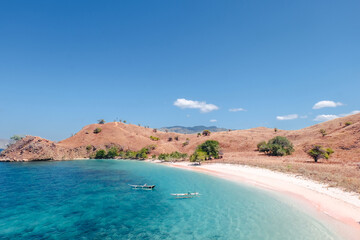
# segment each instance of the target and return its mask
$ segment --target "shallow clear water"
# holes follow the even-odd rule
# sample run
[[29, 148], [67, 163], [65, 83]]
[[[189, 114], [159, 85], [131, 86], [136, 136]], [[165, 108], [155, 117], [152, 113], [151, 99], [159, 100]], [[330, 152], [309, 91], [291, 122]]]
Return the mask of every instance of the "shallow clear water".
[[[200, 239], [306, 239], [338, 239], [321, 222], [288, 204], [277, 196], [262, 190], [244, 186], [203, 174], [139, 161], [102, 160], [14, 163], [0, 163], [0, 239]], [[200, 197], [189, 199], [173, 199], [169, 193], [186, 192], [195, 191], [202, 193]], [[127, 185], [139, 183], [156, 184], [155, 191], [133, 190]]]

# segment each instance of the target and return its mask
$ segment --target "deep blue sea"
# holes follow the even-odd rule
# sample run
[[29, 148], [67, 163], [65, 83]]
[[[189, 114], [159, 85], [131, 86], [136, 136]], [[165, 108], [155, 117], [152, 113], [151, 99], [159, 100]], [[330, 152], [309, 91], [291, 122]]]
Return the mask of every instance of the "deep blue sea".
[[[0, 163], [0, 239], [156, 239], [247, 239], [256, 240], [277, 239], [312, 239], [338, 239], [325, 224], [269, 192], [255, 188], [244, 186], [203, 174], [140, 161], [114, 160], [79, 160], [75, 161], [62, 161], [19, 163]], [[190, 199], [174, 199], [170, 193], [193, 191], [200, 192], [201, 196]], [[141, 184], [139, 183], [156, 184], [156, 189], [149, 191], [132, 189], [128, 184]]]

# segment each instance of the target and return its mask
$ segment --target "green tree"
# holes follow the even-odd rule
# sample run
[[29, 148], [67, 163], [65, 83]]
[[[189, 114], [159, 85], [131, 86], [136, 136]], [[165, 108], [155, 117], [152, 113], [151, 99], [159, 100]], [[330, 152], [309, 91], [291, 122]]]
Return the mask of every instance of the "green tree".
[[213, 158], [217, 159], [219, 156], [220, 149], [219, 142], [218, 142], [214, 140], [207, 140], [202, 144], [198, 146], [194, 153], [190, 158], [191, 161], [201, 161]]
[[258, 143], [257, 146], [258, 151], [260, 151], [261, 147], [261, 146], [266, 145], [266, 142], [264, 141], [262, 141]]
[[15, 142], [19, 141], [19, 140], [23, 139], [23, 137], [19, 135], [13, 135], [10, 139], [14, 141]]
[[201, 150], [196, 150], [198, 151], [194, 151], [196, 152], [190, 156], [190, 161], [192, 162], [199, 161], [203, 161], [207, 160], [209, 156], [208, 155], [207, 153]]
[[97, 151], [95, 155], [95, 159], [102, 159], [106, 158], [106, 151], [102, 149], [101, 149]]
[[106, 158], [111, 159], [115, 158], [115, 157], [119, 156], [119, 149], [115, 147], [111, 147], [108, 151], [106, 155]]
[[258, 149], [260, 152], [264, 152], [266, 154], [274, 156], [278, 156], [291, 155], [294, 151], [293, 145], [292, 144], [286, 137], [278, 136], [270, 140], [266, 144], [262, 142], [258, 144]]
[[105, 124], [105, 120], [103, 119], [99, 119], [98, 122], [98, 124]]
[[326, 150], [321, 147], [323, 146], [318, 145], [314, 145], [307, 153], [308, 155], [313, 158], [315, 162], [319, 162], [317, 161], [322, 158], [327, 159], [329, 159], [330, 155], [335, 152], [330, 148], [327, 148]]
[[292, 143], [285, 137], [279, 136], [278, 136], [274, 138], [270, 140], [269, 139], [268, 145], [267, 143], [269, 150], [269, 154], [274, 156], [278, 156], [291, 155], [294, 150]]
[[204, 130], [202, 133], [203, 136], [210, 136], [211, 132], [208, 130]]

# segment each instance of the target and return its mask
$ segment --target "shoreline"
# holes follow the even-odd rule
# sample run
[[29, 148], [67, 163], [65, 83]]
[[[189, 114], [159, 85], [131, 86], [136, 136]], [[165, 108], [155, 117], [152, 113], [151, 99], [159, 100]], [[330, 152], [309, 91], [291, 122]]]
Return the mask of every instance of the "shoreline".
[[190, 166], [188, 162], [164, 163], [170, 167], [174, 167], [204, 173], [234, 182], [276, 192], [300, 201], [308, 206], [322, 218], [326, 218], [330, 221], [338, 234], [345, 237], [345, 239], [359, 239], [355, 236], [360, 236], [360, 195], [355, 193], [346, 192], [338, 188], [328, 187], [326, 185], [295, 175], [277, 172], [266, 169], [240, 165], [217, 163], [204, 164], [200, 166]]

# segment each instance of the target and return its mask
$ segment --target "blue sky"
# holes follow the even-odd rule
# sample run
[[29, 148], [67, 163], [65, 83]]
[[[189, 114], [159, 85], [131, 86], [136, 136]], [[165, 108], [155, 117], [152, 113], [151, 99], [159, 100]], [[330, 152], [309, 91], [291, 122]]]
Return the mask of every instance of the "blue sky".
[[[235, 129], [243, 129], [262, 126], [284, 129], [299, 129], [327, 119], [344, 115], [360, 109], [360, 1], [354, 1], [139, 1], [12, 1], [0, 1], [0, 138], [8, 138], [14, 134], [35, 135], [55, 140], [63, 139], [101, 118], [110, 121], [121, 119], [131, 123], [157, 127], [177, 125], [191, 126], [198, 125], [213, 125]], [[323, 107], [313, 109], [314, 105], [321, 101], [332, 101], [319, 104]], [[228, 111], [241, 108], [246, 111]]]

